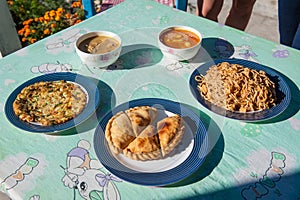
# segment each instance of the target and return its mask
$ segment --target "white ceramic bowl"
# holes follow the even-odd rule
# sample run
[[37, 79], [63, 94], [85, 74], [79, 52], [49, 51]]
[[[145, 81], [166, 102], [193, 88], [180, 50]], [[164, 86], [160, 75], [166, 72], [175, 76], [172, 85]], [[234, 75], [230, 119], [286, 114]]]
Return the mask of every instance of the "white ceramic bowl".
[[[160, 49], [165, 56], [170, 59], [177, 60], [177, 61], [188, 60], [194, 57], [198, 52], [201, 46], [202, 38], [202, 36], [200, 32], [195, 29], [191, 27], [185, 26], [172, 26], [164, 29], [159, 33], [158, 40], [158, 45]], [[173, 29], [185, 30], [193, 33], [197, 36], [199, 37], [199, 42], [195, 45], [191, 47], [181, 48], [173, 48], [169, 46], [166, 45], [163, 41], [162, 37], [164, 34]]]
[[[120, 37], [116, 34], [112, 32], [106, 31], [99, 31], [95, 32], [90, 32], [83, 35], [78, 38], [75, 44], [76, 53], [77, 53], [81, 60], [83, 64], [85, 64], [92, 67], [96, 67], [101, 68], [106, 67], [114, 63], [118, 58], [122, 49], [122, 42]], [[79, 44], [85, 40], [97, 36], [107, 36], [112, 38], [118, 41], [119, 45], [117, 48], [111, 51], [104, 53], [99, 53], [95, 54], [86, 52], [82, 50], [79, 48]]]

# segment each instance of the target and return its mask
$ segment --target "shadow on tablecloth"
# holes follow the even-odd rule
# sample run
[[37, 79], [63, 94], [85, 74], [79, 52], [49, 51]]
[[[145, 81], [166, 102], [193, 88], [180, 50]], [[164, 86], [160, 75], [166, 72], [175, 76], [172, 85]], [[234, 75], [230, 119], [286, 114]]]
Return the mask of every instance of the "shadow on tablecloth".
[[259, 122], [256, 122], [256, 124], [265, 124], [274, 123], [286, 120], [297, 114], [300, 109], [300, 93], [299, 89], [295, 83], [290, 79], [281, 73], [277, 71], [276, 72], [284, 79], [288, 86], [290, 90], [291, 94], [291, 100], [286, 110], [285, 110], [279, 115], [271, 119]]
[[[285, 174], [285, 171], [280, 168], [275, 173], [276, 166], [270, 167], [263, 176], [255, 179], [254, 177], [252, 182], [246, 182], [243, 184], [238, 185], [234, 187], [230, 187], [226, 189], [220, 190], [216, 189], [216, 191], [207, 193], [203, 195], [198, 195], [196, 194], [189, 196], [188, 200], [211, 199], [266, 199], [270, 200], [277, 199], [294, 199], [300, 200], [300, 195], [299, 186], [300, 174], [299, 172], [289, 173]], [[269, 177], [268, 174], [273, 174], [273, 177]], [[181, 200], [181, 198], [177, 198], [177, 200]]]
[[219, 163], [223, 156], [224, 148], [224, 139], [221, 131], [218, 125], [207, 115], [203, 112], [195, 108], [185, 104], [186, 107], [188, 107], [194, 111], [194, 112], [199, 114], [201, 120], [204, 124], [208, 132], [209, 142], [210, 146], [209, 148], [209, 152], [203, 164], [192, 174], [188, 177], [176, 183], [165, 186], [163, 187], [178, 187], [191, 184], [197, 182], [201, 180], [210, 174]]
[[122, 47], [121, 55], [120, 56], [116, 62], [111, 65], [107, 67], [107, 70], [122, 70], [135, 69], [144, 67], [148, 67], [154, 65], [158, 63], [162, 60], [163, 56], [163, 55], [160, 49], [155, 46], [147, 44], [136, 44], [134, 45], [129, 45]]
[[193, 62], [202, 63], [200, 62], [205, 62], [210, 60], [221, 59], [230, 58], [234, 53], [234, 46], [229, 42], [223, 39], [219, 38], [203, 38], [201, 48], [198, 53], [196, 57], [192, 59]]
[[[129, 45], [122, 47], [121, 55], [116, 62], [111, 65], [107, 67], [107, 70], [122, 70], [135, 69], [143, 67], [148, 67], [156, 64], [160, 62], [164, 57], [160, 49], [154, 45], [144, 44], [136, 44], [132, 45]], [[234, 48], [232, 44], [225, 40], [220, 38], [204, 38], [200, 49], [197, 55], [193, 58], [186, 62], [199, 63], [214, 59], [229, 58], [234, 54]]]
[[98, 125], [98, 123], [103, 116], [114, 107], [115, 107], [116, 102], [116, 98], [114, 93], [111, 87], [104, 82], [100, 80], [90, 77], [89, 78], [91, 79], [96, 83], [98, 88], [100, 92], [100, 101], [99, 105], [94, 114], [85, 121], [75, 127], [65, 131], [60, 132], [54, 135], [64, 136], [78, 134], [85, 132], [94, 128]]

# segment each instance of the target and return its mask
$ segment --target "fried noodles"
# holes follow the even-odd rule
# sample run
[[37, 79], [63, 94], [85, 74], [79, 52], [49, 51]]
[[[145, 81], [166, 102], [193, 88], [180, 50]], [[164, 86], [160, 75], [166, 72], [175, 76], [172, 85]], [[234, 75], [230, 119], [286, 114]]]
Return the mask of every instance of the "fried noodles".
[[258, 111], [270, 108], [274, 106], [276, 101], [275, 85], [267, 76], [265, 72], [261, 70], [259, 71], [236, 64], [230, 64], [227, 62], [223, 62], [211, 67], [204, 76], [202, 75], [196, 76], [195, 79], [198, 83], [197, 88], [203, 98], [215, 105], [231, 111], [246, 112]]

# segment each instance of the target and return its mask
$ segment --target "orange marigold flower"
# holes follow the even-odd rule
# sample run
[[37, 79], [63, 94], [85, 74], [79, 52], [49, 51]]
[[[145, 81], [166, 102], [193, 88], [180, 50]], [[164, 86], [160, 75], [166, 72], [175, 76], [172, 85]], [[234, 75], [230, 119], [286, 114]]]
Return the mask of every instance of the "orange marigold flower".
[[24, 26], [25, 29], [29, 29], [30, 26], [28, 24]]
[[26, 28], [25, 31], [25, 33], [29, 33], [28, 34], [32, 31], [28, 28]]
[[30, 39], [30, 43], [35, 43], [37, 40], [38, 39], [32, 38]]
[[57, 13], [53, 10], [51, 10], [49, 14], [51, 16], [49, 17], [54, 17], [56, 14]]
[[57, 12], [56, 15], [56, 16], [61, 17], [62, 13]]
[[49, 20], [51, 18], [47, 15], [45, 15], [44, 18], [45, 20]]
[[46, 35], [50, 34], [50, 30], [48, 29], [46, 29], [42, 32]]
[[50, 26], [52, 27], [50, 28], [55, 28], [56, 26], [55, 22], [54, 24], [53, 22]]
[[40, 21], [38, 20], [40, 19], [36, 17], [34, 20], [36, 22]]
[[77, 19], [79, 20], [76, 20], [75, 24], [77, 24], [81, 22], [83, 20]]
[[55, 19], [56, 21], [60, 21], [61, 17], [60, 19], [60, 16], [56, 16]]
[[22, 39], [22, 42], [25, 42], [26, 40], [26, 38], [24, 36]]
[[81, 3], [79, 2], [73, 2], [71, 6], [73, 8], [79, 8], [81, 5]]
[[32, 32], [30, 33], [36, 33], [36, 30], [34, 29], [30, 31]]
[[71, 14], [70, 13], [66, 13], [65, 16], [68, 20], [71, 16]]
[[61, 13], [64, 12], [64, 9], [60, 7], [58, 9], [57, 7], [57, 12]]
[[24, 33], [24, 29], [20, 29], [18, 32], [19, 35], [23, 35]]

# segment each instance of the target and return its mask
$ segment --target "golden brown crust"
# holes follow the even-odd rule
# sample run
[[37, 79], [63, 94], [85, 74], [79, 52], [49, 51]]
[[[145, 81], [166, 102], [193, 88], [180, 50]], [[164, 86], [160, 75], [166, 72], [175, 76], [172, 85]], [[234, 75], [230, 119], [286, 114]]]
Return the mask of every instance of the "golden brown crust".
[[175, 116], [170, 116], [165, 118], [157, 123], [158, 134], [160, 142], [161, 149], [162, 151], [162, 155], [165, 156], [169, 153], [178, 145], [181, 140], [184, 133], [184, 129], [185, 127], [181, 118], [179, 115], [173, 115]]
[[[113, 116], [106, 125], [105, 136], [111, 151], [116, 154], [122, 153], [129, 158], [136, 160], [143, 160], [141, 161], [159, 159], [170, 153], [180, 142], [184, 133], [184, 126], [182, 118], [178, 115], [167, 117], [156, 124], [153, 122], [157, 116], [157, 109], [147, 106], [142, 106], [140, 107], [130, 108], [124, 112], [122, 111]], [[139, 125], [138, 127], [133, 126], [135, 123]], [[137, 132], [134, 132], [134, 128], [137, 128]], [[133, 122], [132, 120], [136, 120], [138, 122]]]
[[13, 104], [13, 108], [14, 112], [19, 118], [21, 120], [28, 122], [39, 123], [44, 126], [49, 126], [55, 124], [60, 124], [65, 122], [73, 118], [78, 115], [82, 112], [86, 105], [87, 101], [86, 93], [77, 85], [73, 83], [62, 80], [58, 81], [49, 81], [45, 82], [43, 81], [35, 83], [24, 88], [22, 90], [17, 96]]
[[149, 125], [149, 126], [145, 128], [139, 136], [127, 146], [128, 147], [123, 150], [124, 155], [131, 158], [135, 160], [152, 160], [156, 159], [161, 158], [161, 154], [158, 135], [157, 134], [156, 129], [153, 125]]
[[125, 111], [131, 121], [134, 133], [137, 137], [148, 125], [150, 125], [157, 116], [157, 112], [156, 108], [148, 106], [137, 106], [139, 107], [129, 108], [129, 109]]
[[105, 135], [106, 139], [111, 150], [113, 152], [117, 154], [121, 152], [125, 148], [135, 139], [131, 125], [131, 123], [129, 119], [125, 113], [121, 111], [112, 117], [108, 122], [106, 126]]

